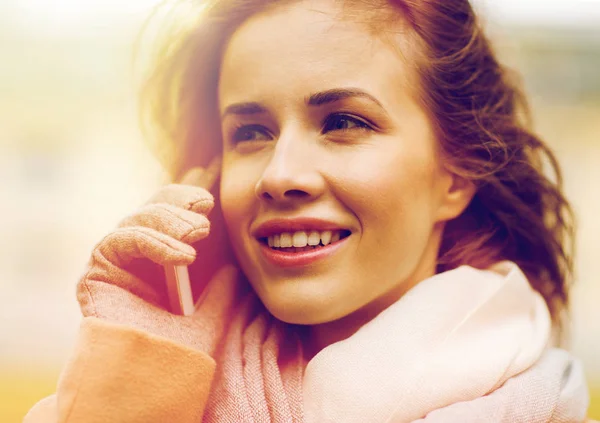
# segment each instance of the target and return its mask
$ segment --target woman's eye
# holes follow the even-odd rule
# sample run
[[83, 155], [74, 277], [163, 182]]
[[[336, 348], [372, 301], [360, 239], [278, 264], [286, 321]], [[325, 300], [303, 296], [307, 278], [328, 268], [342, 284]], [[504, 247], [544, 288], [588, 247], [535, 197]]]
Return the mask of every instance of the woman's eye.
[[262, 141], [269, 140], [269, 136], [268, 132], [264, 127], [257, 125], [245, 125], [236, 129], [233, 134], [232, 139], [233, 143], [238, 143], [248, 141]]
[[330, 116], [326, 121], [323, 128], [323, 132], [334, 131], [344, 131], [357, 129], [364, 130], [368, 130], [372, 129], [370, 125], [364, 121], [358, 118], [348, 115], [340, 114]]

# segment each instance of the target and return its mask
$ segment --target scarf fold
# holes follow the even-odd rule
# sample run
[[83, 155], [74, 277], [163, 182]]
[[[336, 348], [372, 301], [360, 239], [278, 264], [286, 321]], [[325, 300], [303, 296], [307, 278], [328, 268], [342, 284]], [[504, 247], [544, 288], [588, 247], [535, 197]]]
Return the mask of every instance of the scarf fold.
[[217, 353], [217, 371], [203, 420], [206, 423], [222, 423], [226, 422], [253, 423], [273, 422], [304, 423], [302, 400], [302, 379], [305, 366], [301, 340], [293, 325], [284, 324], [270, 315], [253, 292], [245, 298], [230, 325], [228, 332], [221, 348]]
[[217, 372], [203, 421], [207, 423], [239, 422], [314, 423], [334, 423], [467, 422], [580, 422], [584, 420], [589, 400], [581, 367], [566, 351], [549, 348], [551, 321], [544, 299], [531, 288], [523, 273], [513, 262], [502, 262], [485, 271], [466, 266], [436, 275], [421, 282], [349, 338], [326, 347], [307, 363], [303, 360], [302, 333], [297, 327], [280, 322], [268, 313], [253, 293], [248, 296], [235, 315], [217, 358]]

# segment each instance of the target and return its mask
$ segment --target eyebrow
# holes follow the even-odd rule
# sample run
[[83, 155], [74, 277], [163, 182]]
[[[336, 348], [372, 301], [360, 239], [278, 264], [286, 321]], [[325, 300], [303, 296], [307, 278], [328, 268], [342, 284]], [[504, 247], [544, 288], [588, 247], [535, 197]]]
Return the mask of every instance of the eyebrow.
[[382, 104], [373, 96], [365, 91], [357, 88], [336, 88], [313, 94], [304, 100], [308, 106], [318, 106], [343, 100], [348, 98], [352, 98], [356, 97], [361, 98], [365, 98], [373, 102], [383, 108]]
[[[344, 100], [350, 98], [364, 98], [369, 100], [376, 104], [383, 109], [382, 105], [375, 97], [363, 90], [356, 88], [336, 88], [312, 94], [305, 98], [305, 103], [310, 106], [320, 106]], [[247, 102], [243, 103], [236, 103], [226, 107], [221, 117], [222, 118], [229, 114], [244, 115], [250, 115], [267, 113], [267, 109], [258, 103], [254, 102]]]

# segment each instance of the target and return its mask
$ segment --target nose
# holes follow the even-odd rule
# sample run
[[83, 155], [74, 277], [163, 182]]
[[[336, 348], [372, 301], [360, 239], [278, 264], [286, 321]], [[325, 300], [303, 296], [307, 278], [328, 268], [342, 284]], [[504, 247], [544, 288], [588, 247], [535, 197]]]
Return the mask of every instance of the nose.
[[318, 155], [309, 142], [300, 141], [298, 136], [286, 138], [280, 137], [275, 146], [268, 163], [255, 187], [255, 193], [261, 200], [282, 205], [287, 205], [312, 201], [322, 195], [325, 189], [325, 182], [316, 165]]

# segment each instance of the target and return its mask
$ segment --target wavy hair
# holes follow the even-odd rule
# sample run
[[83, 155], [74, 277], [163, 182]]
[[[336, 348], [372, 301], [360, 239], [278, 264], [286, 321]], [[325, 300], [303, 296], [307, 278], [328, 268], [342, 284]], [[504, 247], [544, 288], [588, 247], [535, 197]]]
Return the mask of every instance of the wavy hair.
[[[499, 63], [468, 0], [381, 0], [377, 1], [340, 0], [344, 7], [349, 16], [370, 25], [374, 32], [401, 23], [409, 29], [403, 36], [410, 37], [417, 58], [415, 68], [420, 80], [419, 100], [429, 114], [447, 167], [453, 172], [474, 182], [477, 188], [474, 198], [463, 214], [446, 224], [438, 259], [438, 271], [448, 270], [465, 264], [485, 269], [499, 260], [511, 260], [519, 265], [533, 286], [545, 299], [557, 329], [562, 329], [562, 319], [568, 309], [568, 294], [573, 276], [574, 222], [573, 212], [562, 191], [562, 180], [560, 168], [552, 151], [531, 129], [528, 105], [513, 73]], [[188, 25], [173, 25], [155, 51], [154, 64], [142, 90], [141, 109], [144, 122], [151, 125], [155, 149], [175, 181], [190, 166], [207, 164], [211, 157], [220, 153], [220, 131], [216, 109], [220, 60], [223, 48], [234, 30], [250, 16], [271, 7], [278, 7], [292, 0], [187, 0], [185, 12]]]

